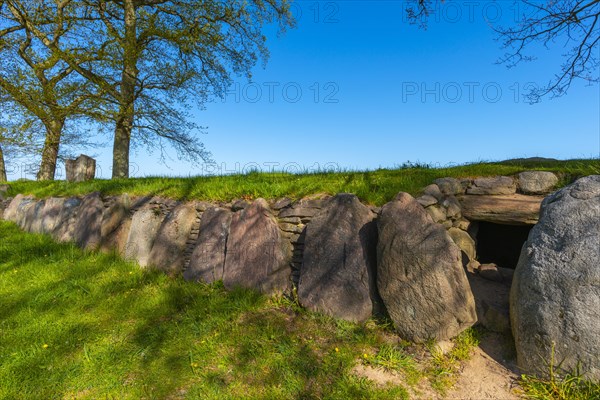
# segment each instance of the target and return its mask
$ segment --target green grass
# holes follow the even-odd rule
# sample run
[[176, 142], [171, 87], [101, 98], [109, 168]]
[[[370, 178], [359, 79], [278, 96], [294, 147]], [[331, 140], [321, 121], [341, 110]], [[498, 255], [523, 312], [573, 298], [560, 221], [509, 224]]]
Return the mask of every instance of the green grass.
[[321, 398], [408, 399], [405, 385], [380, 386], [354, 373], [353, 368], [365, 354], [373, 354], [395, 336], [388, 327], [374, 322], [358, 325], [303, 311], [293, 302], [284, 298], [269, 298], [248, 290], [225, 291], [221, 284], [203, 285], [169, 277], [161, 273], [145, 271], [112, 255], [85, 253], [73, 245], [55, 243], [49, 237], [21, 232], [14, 224], [0, 221], [0, 399], [51, 399], [55, 398], [100, 399], [304, 399]]
[[333, 194], [344, 192], [355, 193], [363, 202], [375, 205], [382, 205], [391, 200], [400, 191], [416, 194], [424, 187], [441, 177], [455, 177], [459, 178], [480, 176], [509, 175], [532, 169], [559, 172], [563, 177], [561, 184], [566, 184], [576, 177], [593, 174], [600, 174], [600, 159], [585, 160], [561, 161], [511, 161], [499, 163], [484, 162], [444, 168], [435, 168], [425, 165], [404, 165], [396, 169], [384, 169], [362, 172], [351, 171], [328, 173], [287, 174], [281, 173], [262, 173], [254, 172], [244, 175], [181, 178], [159, 177], [140, 178], [125, 180], [98, 180], [75, 184], [62, 181], [46, 182], [31, 182], [23, 181], [11, 182], [10, 196], [19, 193], [32, 194], [40, 198], [52, 196], [83, 195], [96, 191], [109, 195], [127, 193], [131, 195], [156, 195], [181, 200], [193, 199], [211, 201], [230, 201], [236, 198], [244, 198], [251, 199], [261, 197], [271, 199], [283, 197], [298, 198], [320, 193]]

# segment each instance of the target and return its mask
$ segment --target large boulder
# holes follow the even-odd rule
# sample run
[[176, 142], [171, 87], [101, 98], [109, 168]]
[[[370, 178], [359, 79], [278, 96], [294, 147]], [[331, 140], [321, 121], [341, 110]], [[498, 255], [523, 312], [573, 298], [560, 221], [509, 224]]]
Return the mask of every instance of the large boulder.
[[227, 242], [227, 250], [224, 269], [223, 282], [226, 288], [231, 288], [237, 286], [256, 289], [264, 293], [282, 292], [289, 287], [291, 270], [289, 264], [291, 256], [291, 246], [283, 237], [277, 223], [265, 199], [258, 199], [246, 208], [234, 214], [231, 221], [230, 232]]
[[362, 323], [372, 316], [374, 311], [378, 311], [379, 303], [375, 282], [376, 262], [375, 250], [377, 235], [374, 219], [375, 215], [369, 208], [361, 203], [354, 194], [339, 194], [330, 199], [322, 211], [317, 214], [307, 226], [303, 259], [298, 286], [299, 302], [308, 309], [343, 319]]
[[461, 261], [461, 251], [441, 225], [435, 223], [419, 203], [408, 194], [400, 193], [395, 200], [385, 205], [378, 220], [379, 238], [377, 248], [377, 283], [380, 294], [396, 329], [403, 338], [416, 342], [424, 342], [429, 339], [446, 340], [455, 336], [465, 329], [473, 325], [477, 320], [475, 304]]
[[546, 376], [549, 369], [548, 364], [554, 359], [554, 368], [573, 372], [578, 366], [588, 379], [600, 381], [600, 182], [600, 174], [579, 179], [573, 184], [547, 197], [542, 204], [539, 223], [532, 229], [524, 246], [514, 275], [510, 298], [511, 323], [516, 346], [518, 363], [524, 372]]
[[150, 253], [164, 218], [164, 216], [156, 205], [148, 203], [141, 208], [133, 215], [131, 225], [129, 231], [124, 254], [126, 259], [137, 261], [141, 267], [146, 267], [150, 265]]
[[73, 197], [65, 199], [56, 218], [57, 223], [53, 231], [49, 232], [57, 241], [64, 242], [70, 242], [74, 240], [74, 231], [75, 223], [81, 201], [79, 198]]
[[41, 228], [43, 233], [53, 234], [60, 222], [59, 218], [60, 218], [66, 199], [67, 198], [56, 198], [52, 197], [45, 200], [44, 206], [41, 213]]
[[73, 232], [73, 238], [79, 247], [89, 250], [96, 250], [100, 244], [101, 236], [101, 226], [104, 207], [100, 194], [96, 192], [88, 195], [84, 197], [79, 208]]
[[123, 256], [131, 221], [130, 213], [131, 199], [126, 193], [115, 198], [103, 212], [101, 226], [101, 237], [100, 250], [104, 252], [110, 252], [115, 251]]
[[22, 194], [18, 194], [18, 195], [14, 197], [4, 211], [3, 215], [3, 219], [11, 222], [18, 223], [18, 220], [20, 220], [20, 216], [22, 216], [22, 212], [20, 211], [24, 205], [29, 205], [35, 200], [31, 197], [27, 196], [27, 197]]
[[88, 156], [82, 154], [77, 158], [73, 160], [66, 160], [65, 164], [66, 176], [66, 180], [69, 182], [81, 182], [94, 179], [96, 170], [96, 160]]
[[192, 205], [186, 204], [179, 204], [168, 214], [163, 223], [154, 242], [150, 255], [150, 263], [155, 267], [172, 275], [178, 274], [182, 270], [184, 263], [184, 253], [186, 248], [186, 244], [196, 219], [196, 210]]
[[557, 176], [554, 173], [546, 171], [526, 171], [518, 174], [518, 185], [521, 192], [525, 194], [545, 194], [550, 192], [557, 184], [559, 180]]
[[198, 239], [190, 260], [188, 268], [184, 271], [183, 275], [186, 280], [210, 283], [223, 279], [226, 251], [227, 240], [229, 233], [232, 216], [232, 212], [227, 209], [216, 207], [210, 207], [203, 213], [201, 221]]
[[44, 207], [45, 201], [43, 200], [36, 200], [27, 207], [23, 209], [23, 214], [22, 218], [19, 222], [20, 227], [25, 231], [35, 233], [42, 233], [42, 212]]

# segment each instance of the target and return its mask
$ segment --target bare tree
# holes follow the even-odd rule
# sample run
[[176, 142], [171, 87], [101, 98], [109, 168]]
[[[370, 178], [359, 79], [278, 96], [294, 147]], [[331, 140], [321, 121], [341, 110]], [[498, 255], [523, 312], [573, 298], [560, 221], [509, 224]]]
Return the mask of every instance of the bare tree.
[[[557, 97], [565, 94], [575, 80], [582, 80], [591, 84], [600, 82], [599, 48], [600, 36], [599, 22], [600, 14], [600, 0], [521, 0], [514, 3], [522, 13], [519, 21], [513, 26], [494, 28], [507, 51], [498, 61], [512, 68], [522, 62], [532, 61], [536, 58], [528, 54], [528, 49], [537, 43], [541, 43], [546, 47], [561, 47], [565, 49], [563, 56], [564, 61], [558, 72], [547, 84], [531, 90], [526, 96], [529, 102], [535, 103], [545, 96]], [[434, 10], [433, 5], [437, 0], [414, 0], [406, 9], [409, 20], [422, 26]]]

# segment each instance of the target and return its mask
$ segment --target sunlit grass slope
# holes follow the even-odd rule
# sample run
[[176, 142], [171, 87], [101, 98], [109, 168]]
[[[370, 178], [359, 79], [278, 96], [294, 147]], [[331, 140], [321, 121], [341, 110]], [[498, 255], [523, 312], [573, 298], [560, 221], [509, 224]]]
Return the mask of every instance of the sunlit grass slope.
[[21, 193], [32, 194], [38, 197], [82, 195], [96, 191], [109, 195], [125, 193], [132, 195], [156, 195], [180, 200], [191, 199], [211, 201], [229, 201], [236, 198], [273, 198], [288, 197], [295, 199], [310, 195], [323, 193], [332, 194], [343, 192], [354, 193], [364, 202], [376, 205], [381, 205], [389, 201], [401, 190], [415, 195], [424, 187], [437, 178], [446, 177], [468, 177], [502, 175], [509, 175], [532, 169], [558, 172], [564, 176], [562, 184], [570, 182], [573, 178], [593, 174], [600, 174], [600, 159], [584, 160], [555, 161], [543, 160], [518, 160], [499, 163], [476, 163], [453, 167], [436, 168], [426, 165], [405, 165], [397, 169], [384, 169], [362, 172], [351, 171], [298, 174], [268, 173], [255, 172], [244, 175], [235, 175], [180, 178], [162, 177], [137, 178], [126, 180], [98, 180], [75, 184], [62, 181], [46, 182], [30, 182], [20, 181], [11, 183], [10, 195]]

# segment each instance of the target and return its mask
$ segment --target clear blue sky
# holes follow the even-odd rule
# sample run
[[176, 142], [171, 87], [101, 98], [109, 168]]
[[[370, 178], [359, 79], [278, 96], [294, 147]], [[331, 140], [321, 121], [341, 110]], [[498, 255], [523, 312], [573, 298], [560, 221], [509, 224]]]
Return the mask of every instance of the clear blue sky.
[[[407, 161], [444, 165], [474, 161], [536, 156], [560, 158], [597, 157], [600, 151], [600, 87], [577, 82], [564, 97], [554, 99], [546, 98], [539, 104], [529, 105], [520, 97], [529, 83], [546, 84], [559, 70], [563, 49], [560, 43], [548, 50], [542, 47], [530, 50], [539, 60], [510, 69], [495, 62], [503, 53], [487, 20], [508, 24], [514, 21], [513, 1], [445, 2], [437, 15], [431, 17], [427, 31], [408, 24], [403, 14], [405, 3], [397, 1], [300, 1], [293, 6], [299, 25], [278, 38], [274, 29], [267, 32], [271, 56], [265, 70], [259, 65], [254, 69], [253, 84], [241, 78], [223, 103], [219, 98], [202, 110], [192, 110], [197, 123], [208, 128], [203, 142], [223, 172], [239, 171], [253, 166], [266, 171], [274, 165], [289, 171], [332, 166], [348, 169], [372, 169], [397, 166]], [[216, 169], [207, 166], [196, 168], [173, 157], [168, 167], [158, 164], [157, 155], [147, 156], [141, 148], [132, 158], [132, 175], [196, 175]], [[110, 177], [110, 140], [105, 140], [108, 146], [97, 154], [102, 177]]]

